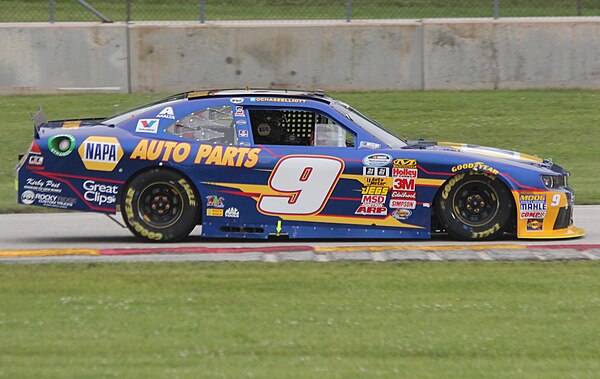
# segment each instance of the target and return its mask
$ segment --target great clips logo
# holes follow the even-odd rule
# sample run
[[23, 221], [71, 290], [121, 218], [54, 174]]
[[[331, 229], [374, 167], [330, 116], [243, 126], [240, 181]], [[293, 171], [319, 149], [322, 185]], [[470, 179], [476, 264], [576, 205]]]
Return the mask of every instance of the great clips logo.
[[78, 152], [86, 169], [98, 171], [113, 171], [123, 155], [123, 151], [117, 139], [113, 137], [103, 137], [93, 136], [87, 138], [78, 149]]

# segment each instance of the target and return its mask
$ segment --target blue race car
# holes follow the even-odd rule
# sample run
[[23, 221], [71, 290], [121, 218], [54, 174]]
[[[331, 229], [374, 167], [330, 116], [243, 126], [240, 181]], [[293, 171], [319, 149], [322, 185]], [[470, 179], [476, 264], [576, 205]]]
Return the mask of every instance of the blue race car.
[[463, 144], [408, 141], [396, 136], [348, 105], [321, 92], [266, 90], [214, 90], [182, 93], [111, 118], [47, 121], [41, 111], [34, 118], [35, 139], [18, 165], [18, 200], [23, 204], [110, 214], [120, 211], [127, 226], [137, 238], [149, 241], [177, 241], [186, 238], [196, 225], [201, 225], [202, 237], [265, 238], [281, 236], [291, 238], [322, 238], [425, 239], [439, 231], [461, 240], [495, 240], [506, 232], [515, 233], [520, 238], [566, 238], [583, 236], [585, 231], [572, 225], [574, 192], [566, 185], [569, 172], [549, 161], [510, 151]]

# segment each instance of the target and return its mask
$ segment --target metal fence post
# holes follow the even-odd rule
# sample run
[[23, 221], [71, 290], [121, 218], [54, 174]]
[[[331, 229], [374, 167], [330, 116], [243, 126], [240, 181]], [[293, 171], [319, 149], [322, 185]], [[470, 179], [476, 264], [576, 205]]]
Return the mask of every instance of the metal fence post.
[[54, 23], [55, 21], [55, 0], [49, 0], [49, 21], [50, 23]]
[[126, 3], [126, 21], [128, 24], [131, 20], [131, 0], [127, 0]]
[[346, 0], [346, 22], [350, 22], [352, 18], [352, 1], [350, 0]]
[[346, 0], [346, 22], [348, 22], [352, 21], [352, 0]]
[[500, 0], [494, 0], [494, 4], [493, 15], [494, 19], [498, 19], [499, 17], [499, 10], [500, 6], [499, 4]]
[[200, 0], [199, 4], [200, 10], [200, 21], [201, 23], [205, 23], [205, 0]]

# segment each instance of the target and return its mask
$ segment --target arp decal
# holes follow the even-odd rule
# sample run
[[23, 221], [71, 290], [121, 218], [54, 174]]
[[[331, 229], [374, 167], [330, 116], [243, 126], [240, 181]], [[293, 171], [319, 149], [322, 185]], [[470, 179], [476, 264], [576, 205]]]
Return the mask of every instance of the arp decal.
[[387, 215], [387, 209], [385, 206], [381, 205], [377, 205], [361, 204], [357, 209], [354, 214], [363, 215], [379, 215], [377, 216]]

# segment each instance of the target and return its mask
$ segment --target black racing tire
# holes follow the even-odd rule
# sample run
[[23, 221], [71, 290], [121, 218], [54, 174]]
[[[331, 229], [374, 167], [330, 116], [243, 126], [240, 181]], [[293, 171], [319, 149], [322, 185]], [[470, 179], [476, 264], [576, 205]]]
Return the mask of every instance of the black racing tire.
[[511, 192], [503, 182], [497, 176], [469, 171], [460, 173], [451, 178], [441, 187], [436, 206], [437, 215], [441, 225], [451, 237], [460, 240], [492, 240], [500, 238], [511, 224], [515, 214], [515, 207]]
[[140, 240], [150, 242], [172, 242], [179, 241], [187, 237], [199, 221], [200, 213], [199, 197], [194, 187], [188, 179], [175, 171], [160, 168], [156, 168], [138, 174], [124, 186], [121, 198], [121, 212], [126, 224], [132, 233]]

